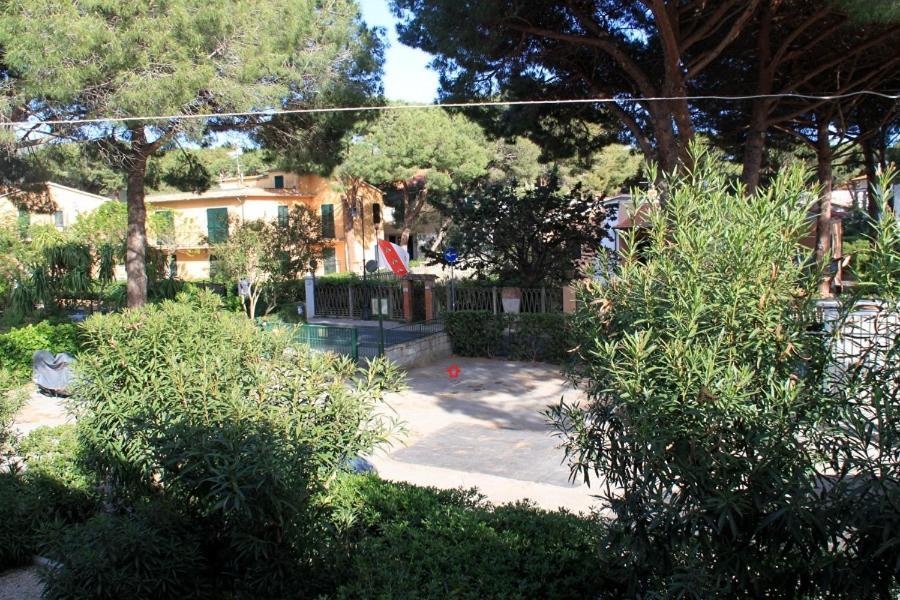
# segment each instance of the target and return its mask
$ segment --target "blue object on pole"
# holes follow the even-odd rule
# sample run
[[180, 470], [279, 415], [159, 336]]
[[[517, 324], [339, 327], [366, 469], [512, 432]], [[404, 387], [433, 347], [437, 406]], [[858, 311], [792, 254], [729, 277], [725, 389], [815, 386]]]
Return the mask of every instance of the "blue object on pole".
[[454, 264], [457, 260], [458, 256], [457, 250], [452, 247], [446, 248], [443, 253], [443, 256], [446, 262], [450, 264]]

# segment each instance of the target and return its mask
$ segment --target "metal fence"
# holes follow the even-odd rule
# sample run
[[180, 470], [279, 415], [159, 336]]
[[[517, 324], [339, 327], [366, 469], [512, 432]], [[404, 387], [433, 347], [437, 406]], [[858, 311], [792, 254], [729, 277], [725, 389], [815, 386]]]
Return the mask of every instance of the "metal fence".
[[361, 319], [378, 318], [379, 303], [385, 310], [384, 317], [388, 319], [403, 319], [402, 289], [398, 283], [394, 285], [354, 284], [315, 284], [315, 312], [317, 316], [336, 318]]
[[[452, 307], [458, 311], [468, 310], [487, 311], [497, 314], [504, 312], [501, 294], [502, 288], [497, 286], [488, 287], [456, 286], [455, 293], [455, 303], [451, 297], [451, 287], [447, 282], [435, 285], [433, 294], [434, 314], [438, 315], [448, 311]], [[540, 287], [538, 288], [520, 288], [521, 296], [520, 313], [560, 313], [563, 309], [563, 289], [559, 287]]]

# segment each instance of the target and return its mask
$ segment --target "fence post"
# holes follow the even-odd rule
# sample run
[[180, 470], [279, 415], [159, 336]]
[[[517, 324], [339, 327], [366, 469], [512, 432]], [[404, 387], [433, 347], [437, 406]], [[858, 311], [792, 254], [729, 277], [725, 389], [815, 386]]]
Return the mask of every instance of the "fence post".
[[546, 288], [542, 286], [541, 289], [541, 313], [545, 313], [547, 312], [546, 307]]
[[446, 312], [452, 312], [454, 308], [451, 304], [451, 290], [452, 282], [445, 286], [446, 296]]
[[307, 322], [310, 318], [315, 317], [315, 288], [313, 276], [308, 274], [305, 278], [306, 313]]
[[492, 306], [492, 310], [494, 315], [498, 315], [497, 294], [497, 288], [494, 286], [491, 287]]
[[352, 319], [355, 318], [354, 311], [355, 306], [354, 303], [354, 287], [351, 282], [348, 285], [348, 317]]
[[359, 348], [358, 341], [358, 331], [356, 327], [353, 327], [351, 331], [351, 345], [352, 349], [351, 351], [352, 357], [355, 362], [358, 362], [359, 358], [359, 354], [358, 349]]

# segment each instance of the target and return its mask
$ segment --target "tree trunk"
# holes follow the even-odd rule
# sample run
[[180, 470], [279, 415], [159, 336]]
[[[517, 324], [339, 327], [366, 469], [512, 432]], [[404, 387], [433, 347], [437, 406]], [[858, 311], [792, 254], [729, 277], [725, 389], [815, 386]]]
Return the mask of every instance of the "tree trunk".
[[879, 209], [877, 200], [874, 193], [877, 188], [877, 160], [876, 151], [871, 139], [865, 137], [861, 142], [861, 150], [863, 155], [864, 161], [866, 180], [867, 213], [873, 220], [877, 220], [879, 216]]
[[452, 221], [452, 217], [445, 217], [442, 222], [437, 235], [430, 248], [431, 252], [436, 252], [440, 246], [446, 233], [448, 228]]
[[832, 164], [832, 151], [829, 138], [828, 127], [828, 119], [819, 116], [818, 122], [817, 143], [817, 175], [820, 187], [819, 207], [817, 221], [816, 258], [817, 263], [823, 274], [819, 286], [820, 296], [824, 298], [831, 297], [831, 275], [827, 272], [830, 266], [831, 256], [831, 203], [833, 179]]
[[147, 163], [144, 147], [146, 140], [142, 124], [130, 128], [131, 136], [131, 153], [127, 160], [127, 227], [125, 264], [127, 279], [127, 307], [139, 307], [145, 304], [147, 296], [146, 255], [146, 222], [145, 189], [144, 185]]
[[427, 196], [427, 187], [424, 187], [417, 192], [413, 206], [410, 206], [408, 202], [405, 207], [403, 227], [399, 244], [400, 246], [405, 248], [408, 243], [412, 228], [416, 223], [425, 203]]
[[[759, 185], [761, 173], [770, 112], [772, 105], [770, 100], [763, 98], [759, 98], [752, 101], [751, 116], [746, 141], [744, 157], [742, 168], [742, 179], [748, 195], [754, 194]], [[772, 8], [769, 2], [763, 2], [760, 17], [760, 28], [757, 44], [759, 57], [756, 92], [761, 95], [771, 94], [773, 85], [773, 70], [771, 50], [771, 42]]]

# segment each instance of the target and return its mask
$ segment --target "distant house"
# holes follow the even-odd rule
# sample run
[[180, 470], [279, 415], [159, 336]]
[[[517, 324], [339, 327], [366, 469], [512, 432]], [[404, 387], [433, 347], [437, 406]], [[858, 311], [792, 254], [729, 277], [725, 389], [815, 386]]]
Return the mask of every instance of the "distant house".
[[[206, 240], [214, 243], [227, 238], [230, 224], [243, 221], [260, 220], [275, 222], [286, 218], [292, 206], [300, 204], [314, 211], [321, 219], [324, 237], [330, 240], [317, 270], [320, 275], [348, 271], [362, 273], [364, 259], [374, 258], [372, 249], [378, 239], [384, 239], [383, 221], [390, 216], [385, 213], [381, 192], [373, 186], [363, 186], [362, 195], [363, 214], [345, 215], [340, 191], [333, 181], [314, 175], [303, 175], [282, 171], [272, 171], [261, 175], [226, 178], [220, 179], [219, 186], [202, 193], [183, 192], [149, 195], [146, 199], [150, 211], [156, 212], [172, 223], [172, 234], [150, 236], [149, 243], [169, 252], [174, 261], [173, 270], [182, 279], [207, 279], [210, 275], [210, 261], [215, 259]], [[355, 241], [351, 245], [346, 242], [351, 230]], [[365, 246], [363, 242], [363, 227], [365, 231]]]
[[26, 191], [15, 189], [8, 189], [0, 194], [0, 222], [16, 221], [24, 231], [31, 225], [50, 225], [62, 230], [75, 223], [79, 215], [91, 212], [112, 199], [47, 181], [34, 191]]

